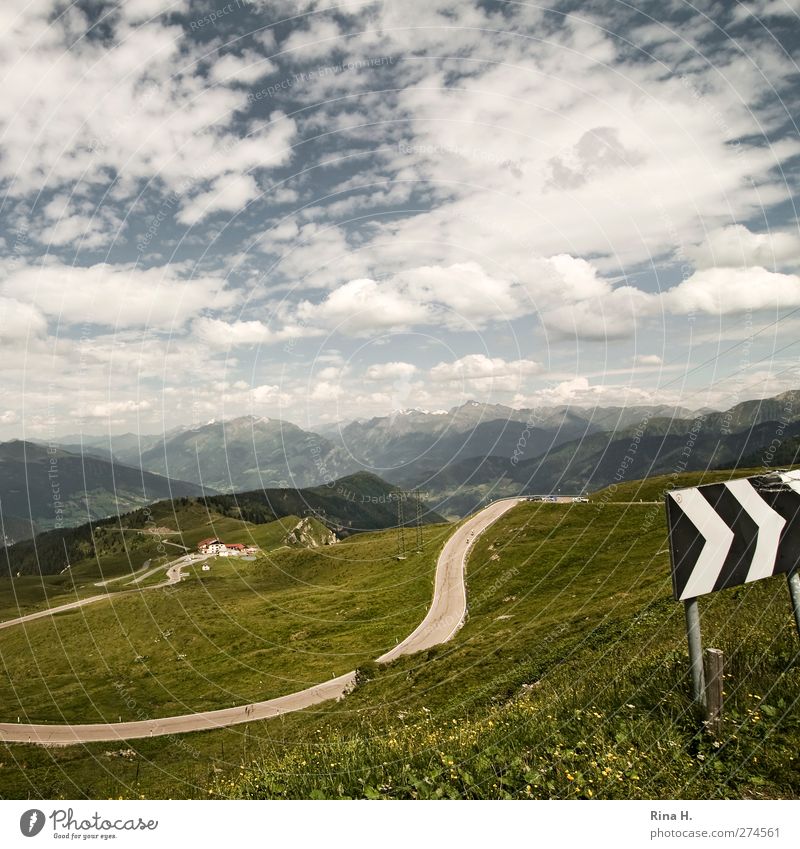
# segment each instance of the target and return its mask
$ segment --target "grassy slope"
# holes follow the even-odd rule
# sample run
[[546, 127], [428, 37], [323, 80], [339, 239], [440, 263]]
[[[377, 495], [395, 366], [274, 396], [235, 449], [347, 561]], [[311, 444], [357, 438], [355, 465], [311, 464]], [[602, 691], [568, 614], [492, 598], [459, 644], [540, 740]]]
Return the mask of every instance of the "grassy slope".
[[671, 600], [663, 509], [658, 504], [546, 505], [527, 503], [508, 514], [478, 542], [469, 562], [470, 620], [450, 644], [369, 673], [374, 677], [345, 700], [269, 722], [179, 738], [46, 751], [17, 745], [0, 750], [0, 792], [4, 795], [132, 795], [224, 796], [547, 797], [699, 798], [720, 796], [795, 797], [800, 789], [797, 648], [784, 582], [777, 578], [701, 600], [704, 639], [725, 650], [729, 678], [723, 739], [718, 747], [698, 733], [688, 696], [687, 663], [681, 607]]
[[[209, 573], [195, 568], [182, 585], [130, 595], [0, 633], [4, 674], [0, 682], [0, 700], [7, 716], [27, 716], [30, 721], [92, 721], [136, 718], [144, 705], [149, 717], [223, 707], [284, 694], [347, 671], [393, 645], [422, 618], [431, 598], [433, 568], [443, 528], [430, 528], [426, 553], [399, 562], [394, 559], [396, 542], [390, 534], [364, 535], [320, 551], [286, 549], [252, 561], [224, 558], [212, 559]], [[126, 699], [122, 699], [114, 684], [125, 687]], [[45, 668], [47, 687], [41, 686]]]
[[665, 490], [720, 482], [748, 476], [764, 474], [766, 470], [762, 467], [730, 469], [711, 469], [699, 472], [688, 472], [660, 475], [634, 481], [626, 481], [601, 489], [590, 496], [591, 502], [601, 502], [656, 501], [663, 502]]
[[[124, 576], [136, 573], [148, 561], [154, 566], [180, 556], [185, 550], [179, 546], [194, 547], [201, 538], [219, 534], [232, 542], [246, 542], [250, 538], [264, 539], [265, 548], [273, 548], [278, 543], [272, 538], [296, 517], [262, 526], [254, 526], [210, 512], [194, 501], [185, 504], [162, 502], [154, 506], [150, 524], [144, 527], [132, 526], [124, 519], [95, 527], [93, 531], [95, 554], [72, 561], [70, 570], [54, 575], [22, 575], [13, 579], [0, 576], [0, 622], [47, 607], [54, 606], [105, 591], [93, 585], [98, 581], [120, 578], [107, 585], [106, 592], [126, 591]], [[155, 528], [169, 532], [150, 533]], [[8, 557], [14, 557], [12, 548]]]
[[[151, 522], [145, 528], [134, 526], [123, 520], [116, 524], [94, 527], [96, 555], [75, 561], [69, 570], [57, 575], [22, 575], [13, 579], [0, 577], [0, 621], [104, 592], [129, 591], [125, 577], [137, 575], [147, 561], [153, 567], [181, 556], [187, 548], [194, 549], [199, 541], [210, 536], [218, 536], [227, 542], [256, 545], [265, 552], [281, 547], [287, 534], [301, 520], [296, 516], [287, 516], [272, 522], [257, 525], [214, 513], [196, 502], [190, 501], [184, 504], [165, 502], [154, 505]], [[143, 581], [140, 586], [161, 582], [165, 576], [163, 571]], [[312, 518], [315, 535], [319, 537], [326, 529]], [[105, 588], [94, 586], [97, 581], [109, 581]]]
[[282, 757], [264, 756], [231, 783], [218, 782], [219, 793], [235, 796], [341, 796], [523, 798], [609, 797], [614, 798], [796, 797], [800, 786], [797, 749], [800, 742], [798, 646], [784, 582], [778, 578], [702, 600], [705, 643], [725, 650], [728, 671], [726, 719], [720, 746], [699, 735], [689, 700], [682, 609], [670, 599], [664, 521], [649, 505], [570, 506], [525, 504], [508, 515], [478, 543], [470, 561], [471, 620], [451, 645], [425, 657], [407, 659], [380, 673], [351, 697], [349, 716], [332, 707], [318, 744], [290, 748]]

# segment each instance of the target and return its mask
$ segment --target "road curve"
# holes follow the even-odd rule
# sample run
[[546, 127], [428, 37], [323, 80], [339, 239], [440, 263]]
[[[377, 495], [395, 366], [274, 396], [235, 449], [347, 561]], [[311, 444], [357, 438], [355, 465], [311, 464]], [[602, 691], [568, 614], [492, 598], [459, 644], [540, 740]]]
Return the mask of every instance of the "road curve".
[[[0, 723], [0, 741], [55, 746], [136, 739], [223, 728], [233, 725], [272, 718], [345, 696], [355, 683], [355, 671], [343, 675], [294, 693], [252, 704], [191, 714], [117, 723], [80, 724], [72, 725]], [[448, 641], [462, 626], [466, 612], [465, 568], [467, 555], [478, 536], [505, 513], [523, 499], [513, 498], [494, 502], [461, 524], [447, 541], [437, 561], [432, 604], [423, 621], [406, 639], [377, 659], [378, 663], [387, 663], [403, 655], [411, 654]], [[172, 582], [179, 578], [181, 565], [176, 564], [170, 569]], [[31, 618], [39, 618], [40, 614], [31, 614]], [[106, 597], [92, 597], [91, 601]]]
[[460, 525], [447, 541], [437, 562], [433, 600], [428, 613], [420, 624], [408, 637], [395, 647], [378, 658], [378, 663], [388, 663], [403, 655], [418, 652], [448, 641], [463, 624], [467, 606], [465, 579], [466, 560], [470, 548], [478, 536], [506, 512], [522, 500], [514, 498], [495, 501]]

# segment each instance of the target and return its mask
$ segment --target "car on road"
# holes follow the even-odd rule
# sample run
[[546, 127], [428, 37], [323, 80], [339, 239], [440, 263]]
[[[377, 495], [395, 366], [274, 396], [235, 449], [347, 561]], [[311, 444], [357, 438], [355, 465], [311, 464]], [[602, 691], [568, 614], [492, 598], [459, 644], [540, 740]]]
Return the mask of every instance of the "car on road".
[[587, 497], [583, 496], [579, 496], [577, 497], [573, 497], [572, 502], [573, 503], [589, 503], [589, 499]]

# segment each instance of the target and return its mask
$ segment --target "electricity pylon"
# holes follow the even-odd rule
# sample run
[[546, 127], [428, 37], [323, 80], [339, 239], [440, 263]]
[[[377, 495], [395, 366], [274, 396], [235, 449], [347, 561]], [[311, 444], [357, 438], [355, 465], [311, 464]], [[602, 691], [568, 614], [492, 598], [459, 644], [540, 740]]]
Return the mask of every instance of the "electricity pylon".
[[423, 551], [422, 515], [422, 493], [417, 489], [409, 491], [397, 491], [395, 495], [397, 499], [398, 559], [406, 559], [405, 518], [406, 512], [404, 506], [405, 499], [413, 499], [413, 519], [415, 530], [415, 549], [418, 554]]

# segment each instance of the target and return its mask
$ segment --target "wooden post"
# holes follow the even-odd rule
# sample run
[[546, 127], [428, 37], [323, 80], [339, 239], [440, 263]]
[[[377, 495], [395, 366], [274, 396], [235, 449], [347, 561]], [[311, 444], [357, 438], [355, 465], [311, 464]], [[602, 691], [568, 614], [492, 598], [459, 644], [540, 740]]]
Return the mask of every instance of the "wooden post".
[[705, 653], [706, 702], [705, 713], [705, 727], [714, 737], [718, 736], [721, 729], [723, 705], [723, 688], [724, 684], [723, 667], [723, 651], [709, 647]]
[[787, 574], [787, 581], [792, 603], [794, 618], [799, 637], [800, 635], [800, 573], [794, 571]]
[[692, 683], [692, 697], [697, 706], [705, 709], [706, 701], [702, 645], [698, 604], [696, 598], [685, 600], [684, 604]]

